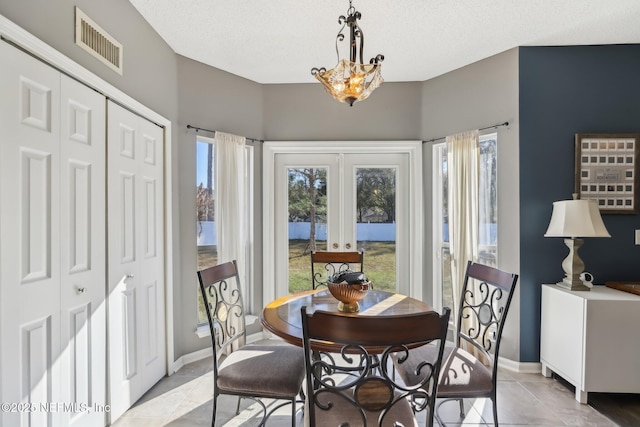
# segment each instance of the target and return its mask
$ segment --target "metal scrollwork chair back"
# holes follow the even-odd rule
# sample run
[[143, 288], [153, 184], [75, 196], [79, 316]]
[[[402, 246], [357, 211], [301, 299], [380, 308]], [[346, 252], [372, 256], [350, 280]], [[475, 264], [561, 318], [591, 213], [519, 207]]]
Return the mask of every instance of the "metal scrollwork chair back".
[[359, 251], [341, 252], [315, 251], [311, 252], [311, 262], [312, 284], [314, 290], [320, 286], [325, 286], [329, 278], [347, 270], [363, 272], [364, 262], [364, 250], [362, 249]]
[[[319, 311], [310, 314], [304, 306], [301, 310], [306, 371], [307, 414], [310, 427], [333, 426], [359, 427], [364, 426], [418, 426], [415, 413], [423, 410], [427, 413], [425, 426], [433, 426], [433, 413], [443, 352], [450, 312], [450, 308], [445, 308], [442, 315], [434, 311], [387, 317], [342, 315], [338, 313]], [[408, 386], [393, 375], [392, 355], [400, 355], [399, 362], [403, 363], [410, 349], [428, 345], [435, 349], [435, 358], [422, 361], [418, 368], [421, 378], [417, 383]], [[340, 352], [325, 353], [322, 349], [326, 342], [337, 343], [342, 346]]]
[[[236, 413], [239, 413], [240, 397], [252, 398], [263, 407], [263, 423], [274, 410], [286, 404], [292, 404], [292, 426], [295, 426], [296, 399], [300, 392], [304, 378], [304, 365], [302, 348], [290, 345], [246, 345], [245, 315], [236, 260], [202, 270], [197, 273], [201, 292], [210, 329], [213, 352], [213, 365], [214, 385], [212, 426], [215, 426], [217, 400], [220, 393], [239, 396]], [[286, 401], [268, 412], [260, 398], [281, 399]]]
[[[505, 322], [518, 278], [517, 274], [510, 273], [478, 263], [468, 262], [457, 315], [455, 347], [446, 347], [438, 392], [438, 398], [459, 401], [461, 419], [465, 416], [462, 398], [491, 398], [494, 424], [498, 426], [496, 391], [499, 349]], [[403, 367], [397, 366], [398, 374], [409, 383], [416, 381], [410, 367], [416, 363], [411, 362]], [[440, 424], [444, 425], [436, 411], [436, 418]], [[410, 355], [421, 358], [425, 355]]]

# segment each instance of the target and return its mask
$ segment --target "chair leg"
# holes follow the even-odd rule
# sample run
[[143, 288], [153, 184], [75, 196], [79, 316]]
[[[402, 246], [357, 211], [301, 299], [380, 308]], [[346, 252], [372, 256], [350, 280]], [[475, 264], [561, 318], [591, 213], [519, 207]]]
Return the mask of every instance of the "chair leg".
[[496, 427], [498, 427], [498, 419], [496, 395], [490, 400], [492, 400], [494, 425]]
[[439, 426], [443, 427], [447, 427], [446, 426], [444, 422], [439, 415], [437, 409], [434, 412], [434, 417], [433, 417]]
[[236, 415], [239, 415], [240, 413], [240, 406], [242, 397], [240, 396], [238, 396], [238, 399], [236, 411]]
[[217, 394], [214, 394], [213, 399], [213, 409], [212, 418], [211, 427], [215, 427], [217, 403]]
[[291, 401], [292, 409], [292, 427], [296, 427], [296, 397], [293, 397]]
[[464, 402], [463, 399], [458, 399], [460, 411], [460, 418], [463, 419], [465, 418]]

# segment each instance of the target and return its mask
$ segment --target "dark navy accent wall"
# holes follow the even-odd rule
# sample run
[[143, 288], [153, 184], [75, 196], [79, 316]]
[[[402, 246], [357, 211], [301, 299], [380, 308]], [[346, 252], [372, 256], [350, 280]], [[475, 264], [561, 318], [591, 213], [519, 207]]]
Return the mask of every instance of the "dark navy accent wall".
[[[520, 164], [520, 233], [521, 255], [520, 267], [521, 335], [520, 362], [539, 362], [540, 310], [541, 284], [557, 282], [565, 275], [560, 264], [569, 251], [561, 238], [543, 238], [549, 221], [554, 201], [571, 198], [574, 186], [574, 137], [576, 133], [640, 133], [640, 45], [610, 45], [606, 46], [522, 47], [519, 52]], [[634, 229], [640, 229], [640, 215], [603, 215], [603, 220], [612, 237], [586, 239], [580, 253], [588, 271], [594, 275], [596, 285], [612, 280], [640, 280], [640, 246], [634, 245]]]

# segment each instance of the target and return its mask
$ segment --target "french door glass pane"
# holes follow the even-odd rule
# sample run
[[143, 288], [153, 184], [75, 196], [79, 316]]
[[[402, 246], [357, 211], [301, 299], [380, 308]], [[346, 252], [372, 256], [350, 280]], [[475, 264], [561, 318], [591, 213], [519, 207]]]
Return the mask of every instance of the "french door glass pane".
[[364, 269], [366, 275], [372, 283], [375, 289], [396, 292], [396, 168], [356, 168], [356, 230], [357, 250], [364, 249]]
[[288, 168], [288, 223], [289, 277], [289, 292], [295, 292], [311, 289], [312, 283], [310, 264], [310, 252], [314, 250], [327, 250], [327, 168]]

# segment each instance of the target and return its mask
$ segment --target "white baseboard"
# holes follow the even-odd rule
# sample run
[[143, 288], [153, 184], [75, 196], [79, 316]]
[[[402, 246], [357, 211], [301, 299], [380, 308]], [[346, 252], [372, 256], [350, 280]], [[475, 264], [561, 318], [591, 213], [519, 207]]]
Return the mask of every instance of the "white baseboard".
[[184, 365], [198, 361], [208, 357], [211, 357], [213, 352], [211, 346], [182, 356], [175, 361], [172, 365], [172, 372], [168, 373], [171, 375], [181, 369]]
[[[171, 375], [181, 369], [184, 365], [198, 361], [208, 357], [212, 356], [213, 352], [211, 346], [203, 349], [190, 353], [184, 355], [177, 359], [172, 365], [172, 371], [168, 374]], [[247, 343], [251, 343], [259, 341], [265, 338], [263, 332], [259, 332], [247, 336]], [[210, 336], [208, 326], [205, 332], [201, 332], [203, 338], [205, 335], [206, 337]]]
[[540, 362], [521, 362], [499, 357], [499, 366], [510, 371], [520, 373], [536, 373], [540, 374], [542, 366]]

